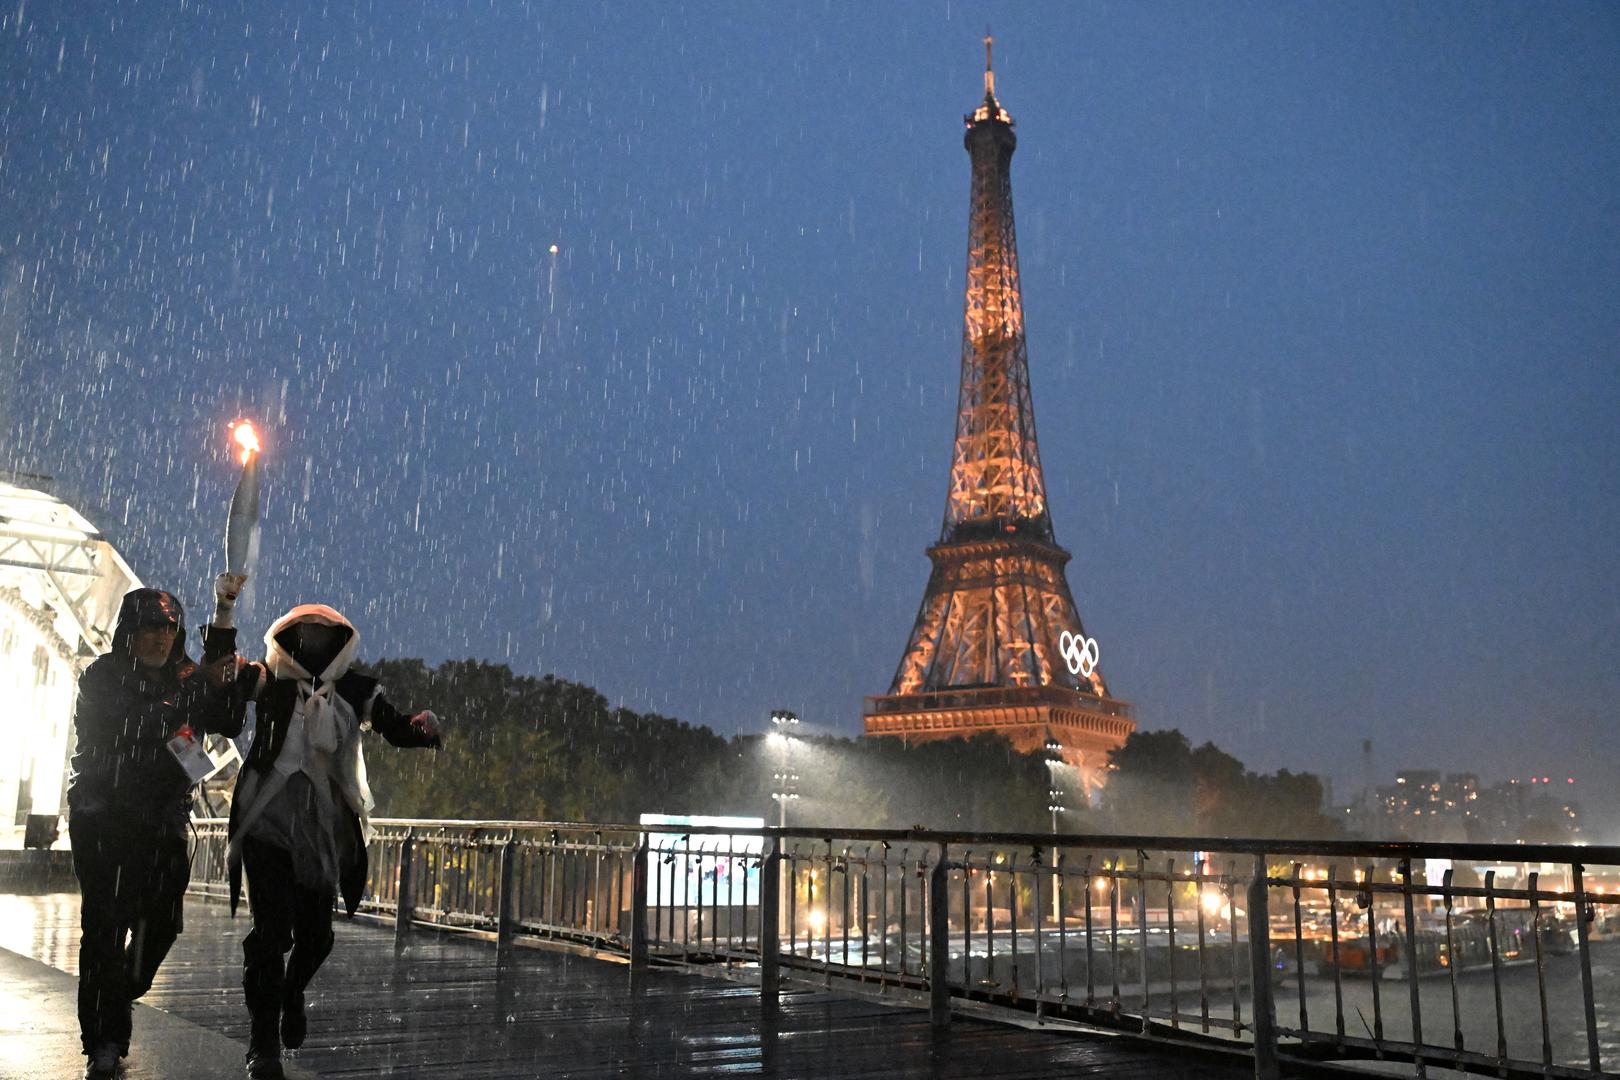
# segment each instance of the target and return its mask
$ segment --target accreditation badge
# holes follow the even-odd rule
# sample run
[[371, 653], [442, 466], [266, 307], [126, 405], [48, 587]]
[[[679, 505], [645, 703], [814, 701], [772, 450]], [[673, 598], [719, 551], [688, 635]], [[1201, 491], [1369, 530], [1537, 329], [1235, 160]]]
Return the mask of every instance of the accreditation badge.
[[223, 765], [210, 754], [189, 727], [183, 727], [167, 741], [167, 748], [185, 772], [190, 783], [194, 785], [200, 783], [214, 775]]

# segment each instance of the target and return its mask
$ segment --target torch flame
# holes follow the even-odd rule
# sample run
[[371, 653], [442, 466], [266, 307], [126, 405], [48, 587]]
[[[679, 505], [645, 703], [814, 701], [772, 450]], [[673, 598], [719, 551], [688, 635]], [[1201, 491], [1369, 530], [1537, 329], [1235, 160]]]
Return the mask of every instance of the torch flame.
[[261, 447], [256, 431], [250, 421], [244, 419], [233, 422], [230, 426], [232, 437], [240, 450], [240, 459], [242, 464], [246, 465], [250, 457], [260, 451]]

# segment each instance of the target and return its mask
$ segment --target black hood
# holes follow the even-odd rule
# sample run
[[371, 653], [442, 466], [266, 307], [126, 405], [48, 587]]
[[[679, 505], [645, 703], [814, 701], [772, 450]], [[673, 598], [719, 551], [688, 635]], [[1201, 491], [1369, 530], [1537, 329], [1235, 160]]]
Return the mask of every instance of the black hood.
[[120, 605], [112, 645], [112, 652], [122, 657], [132, 659], [131, 640], [135, 631], [146, 626], [173, 625], [177, 631], [174, 642], [164, 667], [169, 670], [185, 659], [185, 642], [186, 632], [183, 607], [178, 599], [171, 593], [159, 589], [141, 588], [125, 594]]

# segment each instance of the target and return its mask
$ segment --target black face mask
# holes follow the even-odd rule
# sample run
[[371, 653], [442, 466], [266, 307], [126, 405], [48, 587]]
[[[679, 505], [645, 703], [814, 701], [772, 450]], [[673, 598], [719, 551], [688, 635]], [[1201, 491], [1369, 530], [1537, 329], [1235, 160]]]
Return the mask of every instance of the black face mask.
[[289, 627], [281, 641], [291, 657], [312, 676], [319, 677], [333, 661], [348, 640], [349, 634], [345, 628], [316, 623], [305, 622]]

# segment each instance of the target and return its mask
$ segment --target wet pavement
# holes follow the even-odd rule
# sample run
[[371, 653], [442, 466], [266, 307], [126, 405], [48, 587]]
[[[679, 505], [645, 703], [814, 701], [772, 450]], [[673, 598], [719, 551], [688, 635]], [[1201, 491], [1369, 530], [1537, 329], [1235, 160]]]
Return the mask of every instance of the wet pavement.
[[[418, 933], [406, 953], [396, 956], [389, 929], [340, 918], [334, 955], [311, 988], [309, 1043], [289, 1060], [298, 1077], [685, 1077], [740, 1073], [772, 1077], [897, 1077], [1028, 1078], [1102, 1076], [1124, 1080], [1236, 1080], [1253, 1074], [1249, 1065], [1164, 1051], [1129, 1040], [1050, 1028], [1036, 1030], [960, 1017], [945, 1036], [933, 1034], [925, 1012], [796, 986], [785, 990], [779, 1019], [762, 1025], [757, 992], [746, 985], [681, 971], [656, 970], [633, 983], [625, 964], [548, 949], [520, 949], [504, 964], [487, 942], [432, 933]], [[239, 986], [240, 939], [248, 927], [245, 915], [232, 920], [221, 904], [189, 900], [186, 928], [137, 1015], [127, 1080], [240, 1076], [248, 1024]], [[78, 1076], [82, 1071], [73, 1012], [78, 908], [76, 895], [0, 896], [0, 1077], [51, 1080]]]
[[[49, 1080], [81, 1076], [85, 1064], [79, 1048], [75, 1000], [76, 978], [56, 968], [0, 948], [0, 1078], [7, 1080]], [[236, 1076], [242, 1073], [244, 1047], [238, 1042], [162, 1010], [137, 1003], [131, 1049], [122, 1075], [128, 1080], [200, 1080]], [[289, 1080], [308, 1080], [316, 1074], [295, 1067], [288, 1070]]]

